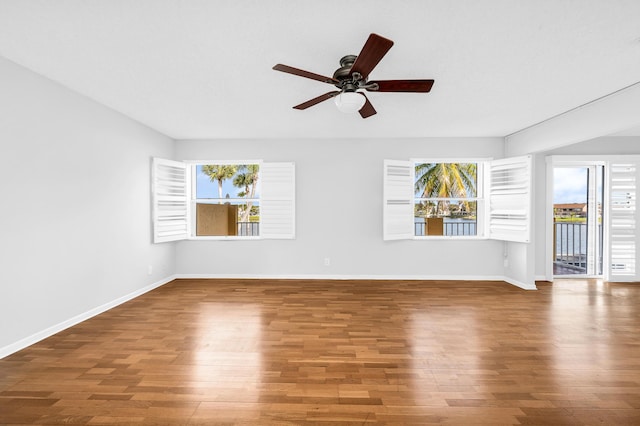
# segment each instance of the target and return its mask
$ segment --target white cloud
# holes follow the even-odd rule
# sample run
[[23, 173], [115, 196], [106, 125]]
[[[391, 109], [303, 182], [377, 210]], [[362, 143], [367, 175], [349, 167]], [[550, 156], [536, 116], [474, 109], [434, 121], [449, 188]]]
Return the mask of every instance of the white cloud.
[[586, 203], [587, 197], [587, 169], [576, 167], [556, 167], [554, 170], [554, 203]]

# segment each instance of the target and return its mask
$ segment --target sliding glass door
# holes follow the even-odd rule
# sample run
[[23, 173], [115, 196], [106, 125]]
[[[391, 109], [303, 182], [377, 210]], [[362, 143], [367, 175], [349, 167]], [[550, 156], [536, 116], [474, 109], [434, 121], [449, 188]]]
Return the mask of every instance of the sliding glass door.
[[604, 165], [584, 162], [578, 163], [574, 162], [568, 163], [557, 162], [553, 164], [553, 252], [553, 276], [601, 276], [603, 272], [603, 243], [604, 239], [603, 214], [603, 199]]

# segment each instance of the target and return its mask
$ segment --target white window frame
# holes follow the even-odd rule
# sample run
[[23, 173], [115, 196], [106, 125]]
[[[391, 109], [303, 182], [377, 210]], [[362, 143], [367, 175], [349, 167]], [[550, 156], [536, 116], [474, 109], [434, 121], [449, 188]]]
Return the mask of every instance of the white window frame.
[[[152, 215], [154, 239], [154, 243], [183, 240], [242, 240], [240, 241], [267, 239], [295, 239], [295, 164], [291, 162], [265, 162], [261, 160], [195, 160], [177, 161], [153, 158], [152, 165], [152, 198], [153, 210]], [[260, 213], [260, 236], [195, 236], [195, 227], [196, 180], [194, 175], [197, 166], [207, 164], [260, 164], [260, 177], [258, 182]], [[185, 171], [183, 181], [170, 182], [174, 187], [185, 188], [180, 196], [179, 205], [179, 216], [172, 212], [162, 214], [166, 196], [162, 190], [163, 186], [158, 182], [167, 181], [166, 177], [162, 178], [162, 174], [169, 166], [178, 170], [182, 167]], [[181, 232], [174, 231], [170, 236], [162, 235], [163, 229], [167, 229], [166, 220], [167, 216], [175, 222], [171, 226], [178, 228]], [[160, 220], [165, 216], [165, 221]]]
[[[430, 163], [449, 163], [470, 164], [472, 163], [477, 165], [476, 187], [476, 197], [469, 197], [465, 200], [476, 201], [476, 235], [420, 235], [416, 236], [414, 230], [414, 239], [425, 239], [429, 240], [444, 239], [448, 240], [453, 239], [485, 239], [484, 232], [484, 219], [487, 213], [486, 212], [484, 196], [485, 190], [485, 171], [487, 162], [491, 160], [487, 158], [410, 158], [414, 172], [414, 176], [412, 182], [412, 216], [413, 215], [415, 200], [419, 197], [415, 197], [415, 192], [413, 189], [413, 185], [415, 181], [415, 167], [417, 164]], [[455, 198], [445, 198], [449, 200]]]
[[[529, 243], [531, 228], [532, 164], [532, 156], [526, 156], [495, 160], [484, 158], [413, 158], [407, 161], [399, 160], [384, 160], [383, 233], [383, 240], [476, 240], [491, 239]], [[415, 167], [419, 163], [475, 163], [478, 167], [476, 202], [477, 207], [476, 235], [468, 236], [416, 236], [414, 229], [414, 204], [416, 199], [414, 195]], [[396, 167], [411, 167], [410, 182], [406, 176], [401, 180], [389, 173], [389, 165]], [[405, 232], [389, 233], [392, 218], [394, 229], [403, 229]], [[406, 205], [406, 199], [410, 199], [410, 214], [408, 208], [402, 210], [398, 206]], [[411, 224], [411, 234], [406, 231]], [[395, 199], [388, 194], [396, 194]]]
[[[597, 206], [596, 193], [596, 184], [595, 173], [596, 167], [602, 167], [606, 171], [608, 167], [607, 162], [597, 157], [562, 155], [546, 156], [546, 184], [545, 217], [545, 279], [553, 282], [554, 274], [553, 260], [555, 257], [553, 239], [555, 234], [554, 229], [554, 168], [583, 168], [589, 170], [587, 206]], [[597, 209], [588, 208], [588, 222], [587, 239], [588, 243], [587, 260], [587, 274], [572, 274], [571, 276], [594, 278], [603, 278], [607, 272], [607, 266], [605, 255], [608, 251], [604, 240], [602, 246], [604, 251], [599, 255], [603, 256], [602, 275], [594, 274], [596, 268], [595, 247], [598, 243], [599, 236], [597, 230]], [[607, 210], [607, 196], [609, 192], [606, 175], [602, 182], [603, 197], [602, 212], [605, 229], [605, 240], [609, 230], [605, 227], [609, 216]]]
[[[261, 194], [262, 190], [262, 178], [263, 160], [189, 160], [184, 162], [187, 166], [187, 173], [189, 174], [191, 185], [189, 193], [189, 240], [253, 240], [260, 239], [262, 232], [257, 236], [242, 236], [234, 235], [230, 236], [218, 235], [202, 235], [200, 236], [196, 235], [196, 206], [201, 199], [196, 199], [197, 191], [196, 193], [197, 185], [196, 170], [198, 165], [248, 165], [257, 164], [260, 166], [258, 182], [258, 193]], [[233, 198], [229, 199], [219, 199], [223, 202], [232, 202], [242, 200], [238, 198]], [[208, 201], [204, 204], [219, 204], [216, 198], [214, 201]], [[259, 227], [262, 231], [262, 215], [260, 215]], [[262, 201], [260, 196], [258, 200], [260, 206], [262, 206]]]

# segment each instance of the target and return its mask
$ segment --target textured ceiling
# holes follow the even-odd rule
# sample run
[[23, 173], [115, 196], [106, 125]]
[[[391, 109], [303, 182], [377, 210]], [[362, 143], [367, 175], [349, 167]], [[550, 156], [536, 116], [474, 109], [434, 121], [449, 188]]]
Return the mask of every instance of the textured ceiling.
[[[226, 1], [132, 0], [0, 0], [0, 55], [98, 101], [174, 138], [422, 137], [429, 136], [504, 136], [640, 81], [640, 0], [408, 0], [404, 1], [368, 0], [305, 2], [298, 0], [230, 0]], [[301, 112], [290, 107], [331, 90], [333, 86], [271, 70], [278, 62], [330, 76], [343, 55], [358, 53], [371, 31], [391, 39], [396, 43], [371, 74], [370, 79], [433, 78], [436, 82], [430, 94], [371, 93], [369, 97], [379, 114], [367, 119], [338, 112], [331, 100]]]

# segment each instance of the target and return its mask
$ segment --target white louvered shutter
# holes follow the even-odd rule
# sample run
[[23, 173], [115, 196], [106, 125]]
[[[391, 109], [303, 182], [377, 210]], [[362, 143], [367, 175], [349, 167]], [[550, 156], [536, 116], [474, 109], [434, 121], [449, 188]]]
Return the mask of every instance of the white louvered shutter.
[[153, 158], [152, 167], [152, 203], [153, 231], [154, 243], [182, 240], [188, 238], [188, 199], [187, 194], [188, 182], [186, 165], [180, 162], [157, 158]]
[[383, 240], [393, 240], [412, 239], [414, 236], [414, 190], [413, 192], [415, 170], [412, 162], [395, 160], [384, 160], [384, 169], [383, 174], [384, 178], [383, 193]]
[[261, 224], [260, 237], [268, 239], [295, 239], [295, 164], [284, 162], [282, 163], [263, 163], [261, 166], [261, 201], [260, 208]]
[[609, 164], [608, 178], [609, 194], [609, 281], [637, 281], [636, 263], [637, 249], [637, 198], [638, 166], [636, 162], [630, 161], [628, 162], [613, 162]]
[[489, 238], [498, 240], [520, 242], [529, 242], [531, 230], [531, 208], [532, 156], [524, 156], [490, 161], [489, 166], [489, 182], [488, 226]]

